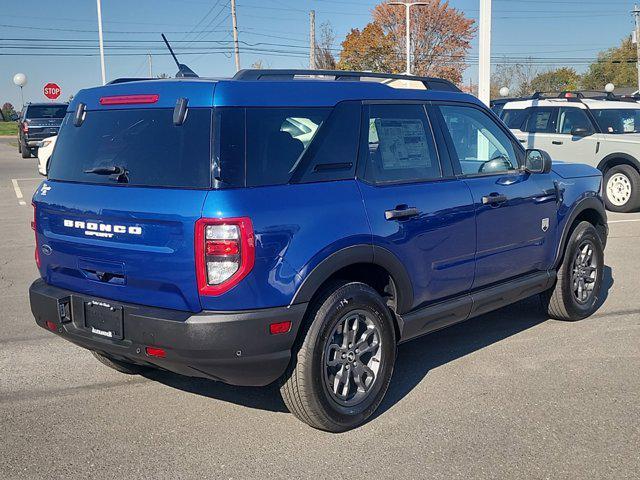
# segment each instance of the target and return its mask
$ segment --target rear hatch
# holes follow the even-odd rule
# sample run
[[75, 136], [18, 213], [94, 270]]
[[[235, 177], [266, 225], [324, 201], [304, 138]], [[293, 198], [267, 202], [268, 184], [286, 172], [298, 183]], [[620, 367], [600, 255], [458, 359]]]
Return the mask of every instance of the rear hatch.
[[[145, 305], [192, 311], [201, 311], [194, 266], [194, 228], [211, 183], [211, 109], [214, 84], [210, 82], [149, 81], [121, 84], [82, 91], [76, 97], [64, 119], [50, 165], [49, 178], [34, 194], [37, 238], [41, 273], [49, 284], [90, 295]], [[187, 98], [188, 110], [184, 123], [176, 125], [174, 121], [174, 107], [179, 98]]]
[[28, 105], [25, 117], [25, 122], [28, 127], [27, 135], [29, 140], [40, 140], [57, 134], [62, 121], [65, 115], [67, 108], [67, 104], [59, 104], [55, 105]]

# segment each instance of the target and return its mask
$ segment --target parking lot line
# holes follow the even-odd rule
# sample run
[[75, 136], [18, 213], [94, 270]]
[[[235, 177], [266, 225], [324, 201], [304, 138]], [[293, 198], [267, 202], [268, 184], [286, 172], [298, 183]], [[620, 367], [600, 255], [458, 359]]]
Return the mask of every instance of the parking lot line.
[[636, 222], [640, 222], [640, 219], [627, 219], [625, 220], [616, 220], [608, 221], [609, 224], [618, 223], [625, 223]]
[[18, 179], [11, 179], [15, 193], [20, 205], [26, 205], [26, 203], [23, 199], [23, 195], [18, 183]]

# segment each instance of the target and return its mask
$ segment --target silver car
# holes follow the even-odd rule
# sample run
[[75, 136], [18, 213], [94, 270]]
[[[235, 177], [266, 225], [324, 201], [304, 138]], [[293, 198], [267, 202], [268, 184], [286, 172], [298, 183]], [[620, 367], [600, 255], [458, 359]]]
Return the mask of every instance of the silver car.
[[584, 163], [597, 167], [604, 174], [604, 191], [607, 209], [618, 212], [629, 212], [640, 208], [640, 104], [633, 101], [582, 98], [574, 93], [560, 98], [536, 98], [507, 102], [501, 112], [501, 118], [527, 148], [544, 149], [555, 160]]

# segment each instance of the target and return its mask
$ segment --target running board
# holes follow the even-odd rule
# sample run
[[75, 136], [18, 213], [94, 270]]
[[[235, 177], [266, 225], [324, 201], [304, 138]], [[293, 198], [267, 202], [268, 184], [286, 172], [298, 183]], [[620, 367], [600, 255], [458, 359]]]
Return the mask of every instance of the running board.
[[556, 279], [556, 271], [552, 270], [529, 275], [475, 291], [413, 311], [398, 317], [401, 330], [400, 343], [414, 338], [498, 309], [547, 290], [552, 286]]

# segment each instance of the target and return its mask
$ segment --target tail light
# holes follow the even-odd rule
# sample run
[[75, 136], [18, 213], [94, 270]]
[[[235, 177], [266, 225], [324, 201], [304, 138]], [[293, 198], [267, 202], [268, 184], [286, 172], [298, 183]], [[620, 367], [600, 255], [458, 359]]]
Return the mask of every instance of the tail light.
[[33, 219], [31, 222], [31, 227], [34, 232], [35, 240], [35, 250], [34, 255], [37, 267], [40, 268], [40, 259], [39, 252], [37, 235], [36, 212], [36, 207], [35, 203], [32, 203], [33, 211]]
[[24, 133], [28, 133], [29, 129], [29, 126], [27, 122], [26, 121], [22, 123], [22, 130]]
[[219, 295], [228, 291], [240, 282], [253, 268], [255, 259], [255, 240], [251, 220], [245, 216], [240, 218], [216, 219], [201, 218], [196, 222], [195, 243], [195, 248], [198, 288], [201, 295]]

